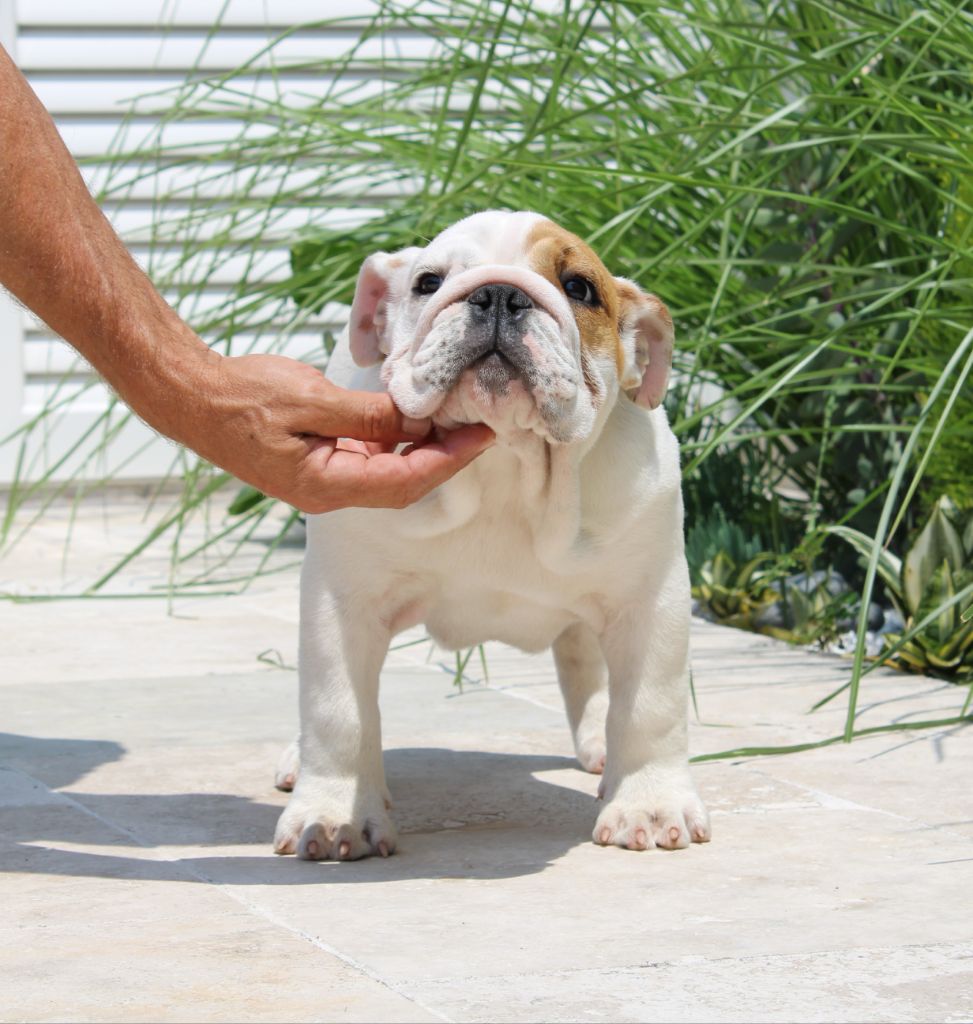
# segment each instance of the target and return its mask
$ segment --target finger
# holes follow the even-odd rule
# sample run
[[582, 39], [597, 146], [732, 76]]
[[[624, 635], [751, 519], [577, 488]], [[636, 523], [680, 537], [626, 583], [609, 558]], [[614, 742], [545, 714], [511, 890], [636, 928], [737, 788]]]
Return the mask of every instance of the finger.
[[385, 442], [415, 441], [428, 435], [432, 425], [429, 419], [414, 419], [406, 416], [396, 407], [389, 394], [347, 390], [339, 387], [326, 380], [322, 380], [323, 388], [316, 406], [312, 432], [329, 437], [349, 437], [362, 441]]
[[344, 437], [336, 441], [335, 447], [346, 450], [358, 452], [370, 456], [394, 451], [397, 446], [394, 442], [390, 443], [376, 442], [363, 442]]
[[494, 443], [493, 431], [483, 425], [473, 425], [445, 434], [441, 440], [416, 447], [403, 454], [380, 454], [369, 456], [357, 451], [320, 449], [313, 480], [307, 482], [317, 493], [313, 500], [323, 508], [333, 509], [351, 506], [399, 508], [412, 503], [448, 479]]
[[337, 440], [334, 446], [335, 448], [351, 452], [356, 452], [363, 455], [371, 455], [372, 453], [369, 449], [368, 443], [346, 438], [342, 438]]

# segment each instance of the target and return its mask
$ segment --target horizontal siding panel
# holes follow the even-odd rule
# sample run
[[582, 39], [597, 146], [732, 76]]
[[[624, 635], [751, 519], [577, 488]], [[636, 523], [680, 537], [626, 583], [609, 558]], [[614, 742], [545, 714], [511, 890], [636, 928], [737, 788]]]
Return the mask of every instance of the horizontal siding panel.
[[[85, 361], [65, 341], [50, 333], [30, 336], [25, 345], [24, 367], [29, 383], [39, 384], [46, 381], [48, 386], [56, 386], [58, 380], [67, 377], [77, 380], [92, 378], [93, 372]], [[321, 365], [327, 360], [323, 342], [324, 329], [302, 329], [282, 338], [276, 335], [242, 332], [233, 339], [232, 354], [244, 354], [273, 352]], [[331, 330], [341, 329], [342, 324], [336, 323]]]
[[[79, 385], [53, 392], [57, 398], [65, 399], [68, 389], [79, 395], [68, 411], [49, 418], [42, 429], [35, 430], [26, 440], [23, 465], [19, 466], [21, 479], [62, 481], [72, 478], [89, 480], [155, 480], [178, 473], [186, 454], [175, 445], [162, 439], [136, 418], [130, 415], [107, 448], [102, 444], [104, 425], [99, 422], [108, 404], [107, 391], [100, 385], [90, 386], [82, 393]], [[12, 481], [21, 453], [19, 443], [0, 447], [0, 479]], [[26, 408], [32, 414], [39, 413], [53, 393], [48, 385], [32, 385], [27, 389]], [[126, 416], [123, 408], [116, 408], [111, 419], [114, 424]], [[89, 430], [91, 435], [81, 440]]]
[[[76, 72], [68, 74], [49, 71], [28, 71], [27, 76], [35, 92], [53, 115], [77, 115], [121, 118], [133, 111], [144, 116], [156, 115], [167, 110], [186, 85], [186, 73], [140, 74], [125, 72], [110, 74], [101, 72], [82, 75]], [[337, 82], [342, 82], [342, 92], [346, 94], [351, 75], [340, 78], [324, 74], [279, 71], [274, 74], [246, 75], [233, 78], [226, 88], [214, 93], [208, 101], [210, 110], [231, 102], [243, 108], [245, 96], [263, 103], [285, 102], [289, 106], [299, 109], [320, 103]], [[374, 72], [362, 72], [357, 76], [354, 97], [358, 99], [380, 94], [380, 88], [374, 81]]]
[[[126, 3], [115, 0], [19, 0], [18, 21], [25, 28], [88, 27], [170, 27], [209, 28], [216, 25], [237, 29], [272, 27], [283, 30], [298, 24], [350, 20], [370, 20], [380, 11], [381, 5], [375, 0], [228, 0], [184, 0], [174, 3], [169, 0], [132, 0]], [[415, 0], [408, 6], [414, 15], [442, 15], [451, 6], [448, 0]], [[533, 0], [532, 9], [553, 12], [562, 10], [564, 0]], [[395, 27], [398, 23], [386, 14], [386, 26]]]
[[[171, 24], [205, 28], [217, 23], [233, 27], [287, 26], [324, 19], [368, 18], [380, 9], [376, 0], [229, 0], [185, 0], [174, 4], [165, 0], [144, 0], [123, 3], [115, 0], [19, 0], [18, 21], [24, 27], [91, 26], [140, 26], [151, 27]], [[442, 0], [417, 5], [417, 10], [442, 11]]]
[[136, 123], [127, 126], [123, 137], [119, 140], [119, 124], [117, 120], [80, 118], [76, 120], [55, 119], [59, 131], [68, 147], [78, 160], [102, 156], [112, 150], [127, 153], [140, 152], [163, 145], [172, 154], [205, 156], [206, 152], [217, 146], [237, 141], [256, 142], [273, 134], [276, 128], [268, 123], [251, 124], [247, 127], [245, 136], [241, 134], [240, 123], [233, 121], [203, 121], [169, 124], [160, 131], [158, 122]]
[[[252, 144], [268, 138], [276, 131], [273, 110], [256, 108], [247, 115], [248, 121], [222, 116], [222, 111], [215, 107], [213, 113], [183, 121], [166, 123], [157, 117], [145, 117], [125, 121], [123, 136], [118, 136], [122, 118], [105, 116], [54, 117], [58, 128], [75, 157], [90, 162], [110, 152], [120, 154], [122, 158], [148, 158], [158, 156], [164, 159], [201, 158], [246, 144], [249, 148], [246, 159], [256, 162], [259, 156]], [[487, 97], [480, 104], [484, 111], [494, 110], [498, 115], [498, 131], [505, 124], [502, 103]], [[383, 89], [382, 82], [361, 83], [355, 99], [364, 99], [366, 93], [378, 97]], [[412, 109], [419, 114], [432, 107], [432, 93], [412, 98]], [[304, 141], [303, 160], [313, 160], [313, 151], [308, 147], [317, 140], [310, 137]], [[408, 130], [407, 138], [425, 137], [422, 127]], [[322, 151], [330, 160], [342, 156], [332, 150]], [[453, 111], [458, 119], [462, 111], [458, 105]], [[349, 128], [354, 126], [346, 115], [344, 123]], [[406, 130], [395, 129], [397, 135], [406, 135]]]
[[106, 205], [155, 203], [162, 197], [176, 204], [190, 200], [216, 201], [238, 199], [244, 202], [266, 198], [280, 192], [280, 176], [286, 169], [287, 191], [294, 201], [318, 202], [322, 209], [343, 202], [356, 206], [376, 201], [413, 195], [422, 188], [422, 179], [412, 176], [374, 178], [352, 173], [342, 180], [329, 182], [327, 192], [321, 192], [320, 173], [312, 159], [288, 168], [262, 167], [256, 177], [253, 169], [240, 170], [227, 163], [210, 163], [206, 167], [158, 166], [153, 163], [151, 176], [146, 178], [146, 164], [120, 164], [113, 166], [88, 167], [84, 168], [87, 178], [97, 178], [96, 187], [108, 189]]
[[[229, 289], [223, 290], [211, 288], [180, 301], [179, 295], [171, 291], [162, 293], [172, 306], [180, 306], [180, 312], [192, 323], [200, 324], [218, 314], [231, 294]], [[278, 326], [264, 328], [273, 331], [277, 337], [284, 337], [281, 333], [288, 323], [296, 318], [296, 311], [287, 299], [280, 302], [268, 303], [247, 314], [247, 322], [251, 324], [272, 322]], [[322, 330], [340, 328], [347, 322], [348, 308], [342, 303], [328, 303], [319, 311], [312, 314], [305, 314], [298, 330], [314, 330], [319, 337]], [[57, 337], [27, 311], [21, 311], [23, 331], [29, 343], [40, 342]]]
[[[46, 31], [37, 33], [23, 32], [19, 35], [17, 50], [18, 63], [28, 74], [39, 71], [132, 71], [147, 70], [193, 72], [228, 72], [247, 63], [256, 68], [297, 65], [339, 58], [348, 51], [351, 39], [345, 34], [323, 32], [296, 32], [276, 42], [272, 49], [266, 49], [274, 37], [255, 33], [226, 33], [182, 32], [168, 35], [157, 32], [109, 32]], [[424, 36], [397, 36], [393, 34], [368, 41], [355, 52], [359, 61], [387, 61], [391, 64], [421, 61], [433, 53], [438, 44]]]
[[[269, 248], [290, 242], [310, 226], [335, 229], [359, 226], [369, 218], [381, 212], [379, 208], [341, 207], [280, 207], [269, 220], [262, 209], [228, 211], [224, 217], [218, 216], [219, 208], [212, 204], [197, 212], [197, 218], [191, 218], [189, 208], [173, 204], [164, 208], [165, 234], [169, 239], [176, 233], [184, 233], [196, 242], [209, 240], [224, 232], [238, 243], [258, 239]], [[106, 213], [116, 230], [130, 245], [146, 246], [158, 239], [160, 228], [160, 210], [148, 205], [107, 208]], [[198, 218], [200, 213], [206, 214], [202, 222]]]

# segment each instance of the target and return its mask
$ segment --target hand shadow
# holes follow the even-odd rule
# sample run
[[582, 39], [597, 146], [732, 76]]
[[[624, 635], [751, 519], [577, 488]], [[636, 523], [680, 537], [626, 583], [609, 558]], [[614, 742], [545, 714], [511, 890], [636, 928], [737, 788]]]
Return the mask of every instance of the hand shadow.
[[[241, 795], [218, 793], [147, 794], [46, 791], [73, 784], [101, 765], [123, 758], [124, 748], [116, 742], [43, 738], [0, 734], [0, 780], [14, 781], [12, 800], [0, 800], [0, 869], [19, 873], [251, 885], [341, 884], [423, 878], [507, 878], [535, 873], [589, 838], [597, 809], [592, 794], [597, 781], [584, 775], [572, 757], [399, 747], [385, 752], [385, 765], [400, 837], [398, 851], [391, 859], [372, 858], [355, 862], [308, 862], [272, 854], [272, 836], [285, 797], [270, 788], [271, 768], [268, 764], [268, 792], [276, 802], [266, 803]], [[132, 856], [64, 849], [63, 845], [130, 847]], [[566, 779], [589, 792], [536, 777], [542, 773], [567, 771]], [[230, 847], [232, 852], [200, 857], [198, 847]], [[29, 790], [26, 800], [17, 798], [18, 787]]]

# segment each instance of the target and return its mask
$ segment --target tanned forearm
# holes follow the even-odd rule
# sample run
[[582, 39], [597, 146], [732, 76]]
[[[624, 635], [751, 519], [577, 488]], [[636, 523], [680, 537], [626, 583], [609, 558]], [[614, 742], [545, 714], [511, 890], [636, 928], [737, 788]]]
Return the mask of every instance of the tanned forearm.
[[[464, 428], [435, 440], [426, 438], [431, 424], [406, 420], [387, 396], [354, 392], [335, 387], [311, 366], [271, 354], [227, 358], [212, 352], [164, 300], [132, 258], [92, 198], [48, 114], [6, 52], [0, 46], [0, 283], [76, 348], [145, 422], [258, 488], [313, 513], [352, 505], [401, 506], [416, 500], [474, 459], [494, 438], [483, 425]], [[401, 453], [393, 453], [396, 441], [420, 441]]]
[[180, 420], [167, 398], [173, 388], [188, 390], [213, 357], [201, 339], [168, 306], [132, 258], [89, 193], [52, 120], [7, 54], [0, 48], [0, 180], [0, 279], [11, 292], [81, 353], [121, 397], [151, 425], [176, 440], [184, 440], [192, 425]]

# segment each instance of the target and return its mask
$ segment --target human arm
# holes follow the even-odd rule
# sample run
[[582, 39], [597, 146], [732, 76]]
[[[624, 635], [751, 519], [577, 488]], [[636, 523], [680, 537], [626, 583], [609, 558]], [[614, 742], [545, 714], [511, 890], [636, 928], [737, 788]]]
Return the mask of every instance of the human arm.
[[[90, 194], [48, 114], [6, 52], [0, 46], [0, 283], [80, 352], [113, 389], [149, 425], [249, 483], [310, 513], [352, 505], [399, 506], [414, 501], [462, 468], [492, 442], [493, 434], [484, 426], [467, 427], [425, 444], [429, 423], [413, 423], [402, 416], [388, 396], [347, 391], [330, 383], [313, 367], [276, 355], [226, 357], [213, 352], [162, 298], [119, 239]], [[417, 442], [404, 454], [338, 443], [341, 436], [382, 443]]]

